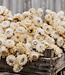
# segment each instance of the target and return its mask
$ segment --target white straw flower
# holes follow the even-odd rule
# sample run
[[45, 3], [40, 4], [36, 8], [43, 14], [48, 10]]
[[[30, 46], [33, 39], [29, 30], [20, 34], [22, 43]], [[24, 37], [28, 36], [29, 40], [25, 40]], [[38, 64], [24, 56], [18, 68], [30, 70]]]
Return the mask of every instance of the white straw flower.
[[5, 43], [6, 47], [10, 48], [14, 46], [15, 44], [15, 42], [13, 40], [9, 39], [8, 41], [7, 39]]
[[13, 29], [9, 28], [8, 27], [5, 31], [5, 35], [8, 37], [14, 36], [13, 35]]
[[19, 65], [23, 65], [22, 66], [26, 64], [27, 62], [27, 56], [24, 54], [20, 55], [18, 55], [16, 59]]
[[1, 25], [3, 28], [6, 28], [10, 26], [10, 22], [8, 21], [3, 21]]
[[15, 57], [14, 55], [8, 55], [6, 59], [7, 64], [11, 66], [13, 66], [16, 58]]

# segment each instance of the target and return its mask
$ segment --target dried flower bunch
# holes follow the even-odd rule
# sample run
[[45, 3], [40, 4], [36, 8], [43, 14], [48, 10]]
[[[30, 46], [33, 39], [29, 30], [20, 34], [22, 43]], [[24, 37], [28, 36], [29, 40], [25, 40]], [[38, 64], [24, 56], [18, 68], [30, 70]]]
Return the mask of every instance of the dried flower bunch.
[[22, 70], [24, 65], [28, 62], [30, 61], [31, 62], [36, 60], [41, 56], [43, 56], [43, 52], [44, 52], [46, 48], [54, 49], [55, 54], [59, 57], [60, 57], [62, 53], [62, 49], [59, 47], [63, 47], [65, 50], [65, 18], [64, 13], [65, 12], [61, 11], [57, 13], [54, 12], [49, 10], [46, 10], [46, 13], [45, 18], [43, 23], [43, 21], [41, 17], [42, 17], [43, 11], [40, 7], [38, 10], [36, 10], [33, 8], [29, 9], [29, 10], [24, 12], [21, 14], [17, 13], [19, 14], [14, 14], [14, 16], [13, 16], [11, 11], [9, 11], [6, 7], [2, 6], [0, 6], [0, 57], [5, 58], [6, 58], [6, 61], [8, 65], [13, 67], [13, 71], [17, 73], [21, 71]]

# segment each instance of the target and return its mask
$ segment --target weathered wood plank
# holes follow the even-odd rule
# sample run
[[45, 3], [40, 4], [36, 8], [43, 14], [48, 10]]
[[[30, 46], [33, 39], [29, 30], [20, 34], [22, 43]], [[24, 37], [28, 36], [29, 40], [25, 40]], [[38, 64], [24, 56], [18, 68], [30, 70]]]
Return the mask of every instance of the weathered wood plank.
[[50, 10], [54, 10], [54, 0], [50, 0], [50, 4], [49, 7], [50, 5]]
[[0, 5], [4, 4], [3, 3], [3, 0], [0, 0]]
[[26, 8], [26, 0], [23, 0], [23, 11], [24, 11], [28, 10]]
[[50, 9], [50, 1], [48, 0], [46, 0], [46, 9]]
[[23, 12], [23, 0], [19, 0], [18, 12], [21, 13]]
[[46, 8], [46, 0], [40, 0], [40, 6], [43, 10], [43, 14], [42, 17], [44, 17]]
[[11, 7], [12, 13], [16, 13], [16, 0], [11, 0], [12, 2], [11, 1], [12, 6]]
[[20, 9], [19, 4], [19, 0], [15, 0], [16, 2], [16, 13], [19, 13], [18, 10], [19, 7]]
[[56, 3], [55, 8], [56, 13], [57, 12], [61, 10], [61, 0], [55, 0], [55, 5]]
[[3, 5], [7, 7], [9, 10], [9, 0], [3, 0]]
[[31, 0], [27, 0], [29, 1], [26, 0], [26, 6], [26, 10], [30, 10], [28, 9], [32, 8], [32, 4]]
[[[40, 57], [39, 60], [32, 62], [31, 63], [29, 62], [24, 66], [23, 70], [19, 73], [20, 75], [22, 74], [22, 75], [55, 75], [55, 74], [64, 68], [65, 65], [64, 64], [64, 55], [62, 55], [62, 57], [59, 58], [57, 57], [57, 58], [54, 57], [55, 59], [52, 58], [52, 59], [51, 58], [49, 59], [49, 58]], [[0, 60], [0, 63], [1, 65], [0, 65], [0, 71], [2, 71], [2, 72], [10, 72], [10, 74], [8, 74], [8, 75], [11, 75], [12, 74], [12, 75], [16, 75], [13, 73], [12, 67], [8, 66], [5, 62], [2, 62], [5, 61], [5, 59], [4, 60], [2, 59], [2, 60]], [[58, 65], [60, 65], [58, 66]], [[54, 69], [54, 68], [56, 68]], [[7, 75], [7, 74], [6, 74]]]
[[40, 0], [32, 0], [32, 7], [36, 9], [40, 8]]
[[46, 49], [44, 52], [44, 57], [49, 58], [53, 58], [54, 56], [54, 50], [52, 49]]
[[13, 0], [9, 0], [9, 10], [12, 11], [13, 14]]
[[62, 9], [65, 13], [65, 0], [61, 0], [61, 11]]

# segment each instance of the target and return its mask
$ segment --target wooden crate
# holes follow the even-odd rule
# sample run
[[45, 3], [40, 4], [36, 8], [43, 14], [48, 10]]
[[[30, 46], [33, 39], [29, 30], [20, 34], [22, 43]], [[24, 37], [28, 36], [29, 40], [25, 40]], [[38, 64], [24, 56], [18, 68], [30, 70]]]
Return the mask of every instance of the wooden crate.
[[[57, 57], [50, 58], [40, 57], [40, 59], [38, 59], [38, 60], [31, 63], [29, 62], [26, 64], [21, 72], [15, 75], [18, 75], [55, 75], [65, 67], [64, 63], [65, 64], [64, 58], [64, 54], [61, 55], [63, 56], [59, 58]], [[6, 64], [4, 59], [2, 60], [0, 60], [0, 72], [9, 72], [9, 74], [7, 75], [11, 74], [9, 75], [14, 74], [14, 75], [16, 74], [14, 73], [13, 72], [12, 67], [11, 67]]]
[[[63, 73], [63, 75], [65, 74], [65, 66], [62, 71]], [[64, 54], [64, 62], [65, 60], [65, 50], [63, 50]]]

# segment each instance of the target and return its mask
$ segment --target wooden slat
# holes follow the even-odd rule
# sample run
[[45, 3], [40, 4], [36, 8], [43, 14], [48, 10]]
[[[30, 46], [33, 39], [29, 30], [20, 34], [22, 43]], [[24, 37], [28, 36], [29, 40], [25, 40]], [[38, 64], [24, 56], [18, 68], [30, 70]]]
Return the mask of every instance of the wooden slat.
[[40, 0], [40, 6], [43, 10], [43, 14], [42, 17], [44, 17], [46, 8], [46, 0]]
[[26, 1], [26, 10], [30, 10], [28, 9], [32, 8], [32, 1], [30, 0], [27, 1], [27, 0]]
[[0, 75], [19, 75], [21, 74], [17, 74], [5, 72], [1, 72]]
[[18, 10], [19, 7], [20, 9], [19, 4], [19, 0], [15, 0], [16, 2], [16, 13], [19, 13]]
[[3, 5], [7, 7], [9, 10], [9, 0], [3, 0]]
[[50, 4], [49, 7], [50, 5], [50, 10], [54, 10], [54, 0], [50, 0]]
[[0, 0], [0, 5], [4, 4], [3, 3], [3, 0]]
[[24, 11], [28, 10], [26, 8], [26, 0], [23, 0], [23, 11]]
[[23, 12], [23, 0], [19, 0], [18, 12], [21, 13]]
[[46, 9], [50, 9], [50, 1], [48, 0], [46, 0]]
[[9, 6], [10, 12], [11, 10], [13, 14], [13, 1], [11, 0], [9, 0], [10, 3], [9, 4], [10, 8]]
[[40, 0], [32, 0], [32, 7], [36, 9], [40, 8]]
[[55, 5], [55, 0], [53, 0], [54, 12], [56, 7], [55, 8], [56, 3]]
[[61, 0], [61, 10], [65, 11], [65, 0]]
[[12, 13], [16, 13], [16, 0], [11, 0], [11, 7]]
[[55, 0], [55, 5], [56, 3], [55, 8], [56, 13], [57, 12], [61, 10], [61, 0]]

